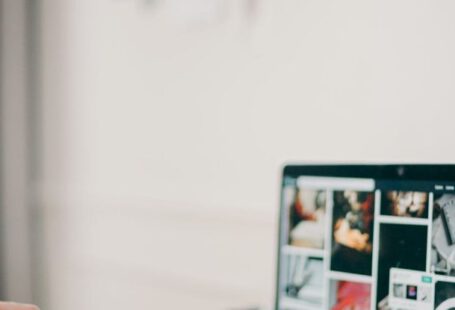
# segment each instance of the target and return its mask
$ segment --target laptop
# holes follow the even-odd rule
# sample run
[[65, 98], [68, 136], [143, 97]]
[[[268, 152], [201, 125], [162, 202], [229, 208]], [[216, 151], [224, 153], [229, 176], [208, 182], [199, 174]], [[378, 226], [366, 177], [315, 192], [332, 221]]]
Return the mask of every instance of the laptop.
[[286, 165], [282, 175], [275, 310], [318, 310], [322, 309], [345, 310], [399, 309], [404, 310], [455, 309], [455, 165]]

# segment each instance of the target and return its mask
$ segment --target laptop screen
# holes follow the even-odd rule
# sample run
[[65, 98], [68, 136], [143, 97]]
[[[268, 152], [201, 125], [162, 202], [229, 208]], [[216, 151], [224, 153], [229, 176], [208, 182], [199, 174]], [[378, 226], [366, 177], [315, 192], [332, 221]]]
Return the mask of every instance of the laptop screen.
[[425, 181], [386, 179], [354, 178], [302, 175], [283, 176], [280, 222], [279, 261], [276, 308], [281, 309], [352, 309], [359, 310], [382, 309], [412, 310], [425, 309], [455, 309], [455, 182]]

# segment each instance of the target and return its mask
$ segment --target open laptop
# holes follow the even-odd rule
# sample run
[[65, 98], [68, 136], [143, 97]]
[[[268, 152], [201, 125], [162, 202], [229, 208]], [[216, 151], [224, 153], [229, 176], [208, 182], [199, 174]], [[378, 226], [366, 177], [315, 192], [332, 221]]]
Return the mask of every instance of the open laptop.
[[278, 254], [278, 265], [275, 309], [305, 309], [364, 310], [377, 309], [424, 310], [435, 309], [440, 310], [455, 309], [455, 165], [287, 165], [283, 169]]

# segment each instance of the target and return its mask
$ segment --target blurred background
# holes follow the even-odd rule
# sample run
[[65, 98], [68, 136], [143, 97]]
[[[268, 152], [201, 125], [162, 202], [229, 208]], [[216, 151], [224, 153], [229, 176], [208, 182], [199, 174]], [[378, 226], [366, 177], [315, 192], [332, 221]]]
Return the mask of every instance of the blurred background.
[[454, 163], [455, 149], [453, 143], [455, 102], [455, 1], [391, 0], [373, 1], [353, 0], [0, 0], [1, 7], [0, 204], [0, 298], [39, 304], [43, 310], [110, 309], [237, 309], [247, 307], [270, 309], [274, 295], [275, 259], [280, 170], [284, 162], [405, 162]]

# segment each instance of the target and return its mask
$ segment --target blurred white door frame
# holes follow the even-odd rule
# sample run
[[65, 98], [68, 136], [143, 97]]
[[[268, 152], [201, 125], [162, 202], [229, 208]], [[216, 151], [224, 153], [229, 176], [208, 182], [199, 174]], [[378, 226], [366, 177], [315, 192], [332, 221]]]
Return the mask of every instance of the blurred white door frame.
[[0, 19], [1, 23], [0, 30], [1, 47], [0, 60], [0, 99], [0, 168], [1, 184], [0, 191], [1, 215], [0, 219], [1, 263], [0, 272], [1, 298], [23, 302], [32, 302], [31, 245], [30, 211], [31, 193], [30, 189], [31, 179], [31, 138], [30, 105], [32, 99], [30, 61], [30, 6], [33, 1], [23, 0], [0, 0]]

